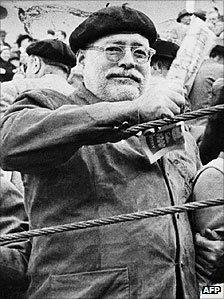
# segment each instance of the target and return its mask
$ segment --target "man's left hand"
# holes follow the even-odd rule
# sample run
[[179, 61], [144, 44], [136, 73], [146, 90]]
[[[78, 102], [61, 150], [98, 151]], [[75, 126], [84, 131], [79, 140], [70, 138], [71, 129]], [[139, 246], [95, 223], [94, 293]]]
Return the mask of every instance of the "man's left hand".
[[[198, 272], [199, 272], [208, 279], [210, 280], [217, 279], [213, 277], [213, 273], [217, 273], [219, 277], [224, 277], [224, 242], [220, 237], [214, 230], [206, 229], [205, 233], [202, 237], [198, 232], [195, 237], [196, 253], [196, 268]], [[215, 282], [220, 282], [219, 280]], [[224, 278], [222, 279], [224, 282]]]

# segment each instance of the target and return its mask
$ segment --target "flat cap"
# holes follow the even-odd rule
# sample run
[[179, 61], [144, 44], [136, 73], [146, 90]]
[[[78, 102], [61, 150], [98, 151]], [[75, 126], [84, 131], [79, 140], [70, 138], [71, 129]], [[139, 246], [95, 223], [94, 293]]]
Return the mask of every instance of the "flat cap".
[[153, 56], [161, 56], [170, 58], [174, 59], [176, 56], [177, 52], [179, 48], [180, 47], [176, 44], [172, 42], [163, 40], [157, 40], [152, 47], [152, 48], [156, 50], [156, 54]]
[[177, 19], [177, 23], [178, 21], [180, 24], [181, 19], [185, 16], [189, 15], [190, 17], [192, 14], [193, 13], [189, 13], [186, 9], [183, 9], [183, 10], [179, 12]]
[[46, 39], [44, 40], [43, 40], [31, 43], [26, 49], [27, 54], [30, 55], [35, 55], [49, 60], [56, 63], [61, 63], [65, 65], [70, 67], [74, 67], [76, 64], [76, 59], [75, 55], [70, 48], [70, 47], [63, 42], [58, 40], [50, 39]]
[[93, 13], [72, 32], [69, 39], [70, 46], [75, 54], [79, 49], [82, 49], [89, 44], [99, 39], [108, 35], [116, 34], [121, 33], [137, 33], [143, 36], [149, 40], [149, 44], [152, 45], [155, 41], [157, 37], [156, 29], [153, 23], [150, 18], [143, 13], [139, 11], [126, 6], [127, 5], [115, 6], [107, 7]]

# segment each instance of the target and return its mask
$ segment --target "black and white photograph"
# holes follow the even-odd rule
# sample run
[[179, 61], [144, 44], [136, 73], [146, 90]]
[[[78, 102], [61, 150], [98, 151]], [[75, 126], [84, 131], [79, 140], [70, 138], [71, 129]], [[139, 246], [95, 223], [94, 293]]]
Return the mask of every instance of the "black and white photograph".
[[0, 299], [224, 299], [224, 4], [222, 0], [78, 0], [2, 0], [0, 4], [0, 116], [1, 120], [0, 189]]

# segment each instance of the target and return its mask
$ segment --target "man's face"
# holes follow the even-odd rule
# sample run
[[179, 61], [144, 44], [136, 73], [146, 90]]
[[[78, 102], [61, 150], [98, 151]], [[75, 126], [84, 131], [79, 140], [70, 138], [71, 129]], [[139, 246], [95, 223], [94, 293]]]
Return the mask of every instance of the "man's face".
[[64, 35], [60, 32], [62, 31], [56, 31], [55, 34], [54, 38], [61, 41], [64, 41], [65, 39]]
[[0, 39], [1, 41], [5, 41], [6, 33], [2, 31], [1, 33], [0, 31]]
[[[148, 41], [146, 38], [138, 34], [115, 34], [100, 39], [90, 46], [96, 47], [100, 47], [101, 51], [97, 48], [92, 48], [85, 51], [82, 63], [84, 83], [87, 89], [89, 90], [103, 101], [115, 101], [132, 100], [138, 98], [143, 92], [146, 85], [146, 80], [148, 79], [150, 72], [150, 64], [147, 60], [145, 63], [139, 63], [133, 58], [133, 53], [136, 49], [140, 51], [135, 53], [140, 53], [144, 49], [147, 53], [150, 48]], [[108, 60], [106, 53], [101, 49], [105, 49], [105, 47], [116, 51], [117, 47], [124, 49], [124, 55], [120, 60], [116, 62]]]
[[219, 36], [224, 30], [224, 22], [220, 21], [218, 21], [216, 22], [213, 32], [217, 35], [215, 36]]
[[1, 55], [1, 57], [4, 61], [8, 61], [11, 55], [11, 51], [8, 47], [7, 49], [2, 50], [0, 57]]
[[191, 16], [189, 15], [185, 15], [187, 16], [182, 17], [180, 21], [182, 24], [189, 25], [191, 21]]
[[23, 40], [22, 40], [21, 44], [21, 48], [25, 49], [32, 43], [29, 39], [25, 39]]
[[215, 11], [211, 11], [213, 12], [208, 12], [206, 16], [206, 22], [212, 24], [210, 25], [215, 25], [218, 19], [218, 13]]

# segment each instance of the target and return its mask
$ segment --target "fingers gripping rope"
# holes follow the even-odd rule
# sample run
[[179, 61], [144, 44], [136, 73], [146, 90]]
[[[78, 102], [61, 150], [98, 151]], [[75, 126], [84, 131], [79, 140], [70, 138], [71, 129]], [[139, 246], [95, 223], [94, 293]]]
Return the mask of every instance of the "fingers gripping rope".
[[185, 121], [190, 120], [201, 117], [206, 116], [222, 111], [224, 111], [224, 104], [220, 105], [218, 105], [202, 109], [200, 109], [190, 112], [185, 113], [175, 116], [171, 119], [165, 118], [167, 119], [160, 119], [140, 124], [127, 128], [129, 129], [123, 130], [123, 133], [131, 136], [136, 134], [140, 131], [143, 131], [152, 128], [169, 124], [176, 123], [180, 121]]
[[171, 214], [180, 213], [218, 205], [224, 205], [224, 199], [216, 199], [214, 200], [209, 200], [197, 202], [193, 202], [178, 206], [173, 206], [154, 209], [149, 211], [145, 211], [127, 214], [113, 216], [111, 217], [97, 219], [67, 224], [65, 224], [44, 228], [31, 230], [29, 231], [11, 234], [5, 235], [0, 236], [0, 243], [8, 241], [15, 242], [22, 239], [26, 239], [34, 237], [53, 234], [68, 231], [84, 229], [102, 226], [131, 221], [144, 219], [148, 218], [161, 216]]

